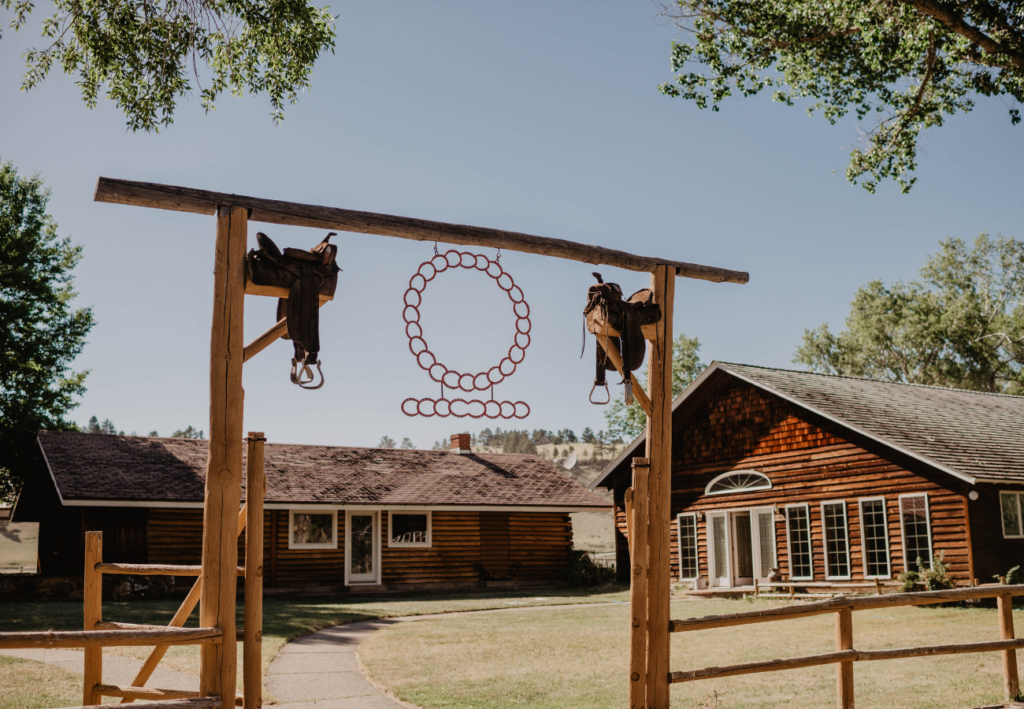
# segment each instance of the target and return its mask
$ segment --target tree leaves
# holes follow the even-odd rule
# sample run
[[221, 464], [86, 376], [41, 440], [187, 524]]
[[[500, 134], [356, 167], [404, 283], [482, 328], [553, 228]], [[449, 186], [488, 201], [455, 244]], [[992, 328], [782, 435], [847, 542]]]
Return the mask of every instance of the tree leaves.
[[[846, 178], [873, 193], [881, 179], [894, 179], [905, 193], [915, 184], [917, 140], [922, 130], [943, 124], [945, 117], [973, 110], [975, 96], [1004, 96], [1018, 102], [1024, 99], [1024, 9], [1020, 2], [991, 3], [986, 0], [895, 0], [891, 2], [865, 2], [858, 0], [679, 0], [663, 13], [688, 34], [688, 40], [672, 44], [672, 68], [676, 79], [659, 87], [664, 94], [692, 100], [699, 107], [717, 111], [721, 102], [732, 95], [751, 96], [772, 87], [774, 100], [792, 106], [800, 99], [810, 99], [809, 114], [819, 113], [833, 124], [850, 114], [868, 123], [859, 146], [852, 150]], [[1012, 105], [1008, 113], [1012, 124], [1020, 123], [1020, 111]]]
[[[50, 40], [46, 48], [29, 50], [25, 55], [28, 71], [23, 81], [22, 90], [29, 90], [44, 80], [56, 63], [68, 75], [77, 75], [83, 98], [90, 108], [95, 107], [101, 87], [126, 115], [130, 130], [155, 131], [172, 123], [176, 102], [193, 91], [193, 79], [200, 92], [202, 104], [209, 113], [220, 94], [267, 93], [271, 103], [273, 121], [283, 121], [285, 102], [295, 104], [299, 92], [309, 89], [313, 64], [321, 52], [335, 47], [334, 18], [326, 8], [318, 9], [303, 0], [93, 0], [53, 0], [58, 11], [43, 23], [43, 36]], [[0, 7], [14, 10], [13, 29], [22, 27], [33, 4], [27, 0], [0, 0]]]
[[918, 281], [886, 287], [881, 281], [872, 281], [856, 291], [845, 331], [835, 336], [826, 325], [806, 331], [792, 361], [819, 372], [1010, 394], [1024, 394], [1024, 247], [1024, 242], [1009, 238], [992, 239], [985, 233], [976, 238], [972, 248], [959, 238], [942, 240], [940, 251], [929, 257]]

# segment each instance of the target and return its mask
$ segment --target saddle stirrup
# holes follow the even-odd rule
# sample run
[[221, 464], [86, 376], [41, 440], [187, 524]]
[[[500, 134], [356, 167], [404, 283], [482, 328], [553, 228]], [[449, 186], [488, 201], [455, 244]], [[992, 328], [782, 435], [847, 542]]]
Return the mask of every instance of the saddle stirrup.
[[[590, 392], [589, 399], [590, 403], [597, 405], [604, 405], [610, 403], [610, 391], [607, 382], [599, 383], [596, 379]], [[599, 386], [603, 386], [606, 394], [606, 399], [603, 401], [595, 401], [593, 397], [595, 391]]]
[[325, 383], [325, 379], [322, 372], [320, 359], [316, 361], [315, 365], [320, 378], [319, 383], [314, 386], [310, 386], [316, 379], [309, 364], [293, 358], [290, 376], [291, 382], [304, 389], [314, 390], [322, 387]]

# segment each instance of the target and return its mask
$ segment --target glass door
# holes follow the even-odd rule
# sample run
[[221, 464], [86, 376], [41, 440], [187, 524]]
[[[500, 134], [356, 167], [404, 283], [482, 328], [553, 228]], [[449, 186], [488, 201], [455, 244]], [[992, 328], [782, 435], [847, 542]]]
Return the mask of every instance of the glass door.
[[754, 521], [752, 528], [752, 541], [755, 552], [754, 557], [754, 574], [761, 581], [766, 582], [771, 569], [775, 568], [777, 564], [775, 551], [776, 547], [774, 511], [771, 507], [766, 509], [753, 510], [751, 514]]
[[361, 513], [349, 511], [346, 515], [346, 575], [348, 584], [371, 583], [379, 583], [379, 553], [380, 535], [378, 522], [379, 518], [376, 512]]
[[707, 514], [709, 539], [709, 554], [710, 586], [728, 587], [732, 585], [729, 570], [729, 544], [727, 518], [726, 513]]
[[753, 544], [751, 528], [751, 516], [749, 512], [731, 513], [732, 523], [732, 538], [734, 542], [733, 558], [735, 565], [733, 572], [735, 585], [752, 585], [754, 573], [753, 566]]

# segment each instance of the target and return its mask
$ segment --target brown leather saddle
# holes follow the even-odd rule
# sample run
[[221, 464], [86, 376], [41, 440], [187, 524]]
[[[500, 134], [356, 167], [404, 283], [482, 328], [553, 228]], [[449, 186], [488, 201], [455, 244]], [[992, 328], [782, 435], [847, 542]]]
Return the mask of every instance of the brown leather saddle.
[[[598, 283], [588, 288], [588, 301], [584, 311], [587, 331], [593, 334], [608, 334], [609, 328], [617, 332], [617, 336], [608, 335], [612, 346], [619, 352], [623, 365], [625, 392], [625, 404], [633, 404], [632, 380], [628, 375], [642, 366], [646, 353], [646, 342], [642, 330], [643, 325], [655, 323], [661, 319], [661, 306], [653, 302], [653, 291], [649, 288], [641, 289], [627, 299], [623, 298], [620, 285], [612, 283], [604, 283], [601, 274], [594, 272]], [[590, 402], [599, 405], [610, 403], [610, 394], [605, 377], [605, 371], [617, 371], [601, 344], [596, 345], [596, 376], [590, 394]], [[605, 401], [593, 401], [594, 390], [603, 386], [607, 395]]]
[[[336, 265], [337, 245], [329, 244], [329, 239], [337, 233], [332, 232], [309, 251], [285, 247], [283, 253], [268, 236], [262, 232], [257, 234], [258, 249], [250, 250], [246, 260], [247, 279], [256, 285], [279, 287], [289, 290], [288, 298], [278, 299], [277, 319], [286, 321], [286, 334], [282, 337], [293, 341], [294, 349], [291, 371], [291, 382], [303, 388], [317, 389], [323, 386], [324, 380], [319, 355], [319, 295], [334, 297], [340, 268]], [[321, 381], [314, 385], [315, 377], [310, 366], [316, 366]]]

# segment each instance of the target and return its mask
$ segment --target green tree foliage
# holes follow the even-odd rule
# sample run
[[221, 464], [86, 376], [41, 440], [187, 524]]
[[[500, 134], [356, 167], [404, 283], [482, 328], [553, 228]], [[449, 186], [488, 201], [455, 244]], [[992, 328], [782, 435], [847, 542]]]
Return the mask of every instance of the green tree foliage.
[[584, 443], [594, 443], [596, 440], [594, 433], [590, 427], [585, 427], [582, 432], [580, 440]]
[[862, 145], [853, 149], [846, 177], [873, 192], [881, 179], [895, 179], [906, 193], [915, 181], [917, 139], [922, 130], [943, 124], [947, 116], [972, 111], [976, 96], [1010, 99], [1009, 118], [1015, 126], [1022, 118], [1015, 104], [1024, 99], [1024, 15], [1020, 2], [993, 3], [988, 0], [895, 0], [884, 2], [846, 0], [677, 0], [663, 13], [683, 31], [686, 39], [672, 44], [672, 64], [676, 80], [661, 87], [663, 93], [692, 100], [699, 107], [715, 110], [730, 95], [752, 96], [770, 88], [776, 101], [792, 106], [798, 99], [810, 99], [809, 113], [819, 113], [832, 124], [851, 113], [868, 124]]
[[186, 429], [174, 431], [171, 435], [172, 438], [184, 438], [188, 439], [201, 440], [205, 439], [204, 431], [196, 429], [190, 425], [185, 428]]
[[384, 449], [393, 449], [397, 446], [394, 440], [387, 436], [383, 436], [380, 440], [377, 447]]
[[806, 331], [792, 361], [819, 372], [1020, 395], [1024, 390], [1024, 242], [1004, 237], [993, 239], [984, 233], [976, 238], [972, 247], [959, 238], [940, 241], [940, 250], [928, 258], [918, 280], [886, 286], [880, 281], [872, 281], [856, 291], [846, 323], [846, 330], [836, 335], [825, 325]]
[[[699, 358], [700, 343], [696, 337], [688, 337], [681, 332], [673, 342], [672, 398], [679, 395], [707, 367]], [[644, 432], [646, 425], [646, 415], [637, 401], [627, 408], [623, 393], [616, 398], [605, 412], [605, 417], [608, 428], [607, 437], [610, 441], [632, 440]], [[646, 369], [637, 379], [646, 388]]]
[[409, 437], [404, 437], [401, 442], [399, 446], [402, 449], [410, 450], [417, 449], [415, 445]]
[[32, 468], [37, 430], [74, 430], [76, 426], [64, 418], [78, 404], [73, 399], [85, 392], [86, 371], [71, 372], [71, 363], [81, 351], [94, 321], [90, 308], [72, 309], [74, 295], [72, 270], [81, 258], [81, 247], [72, 245], [69, 237], [60, 238], [56, 222], [45, 212], [50, 194], [39, 177], [21, 178], [11, 162], [0, 161], [0, 340], [0, 500], [11, 500]]
[[537, 449], [530, 435], [527, 431], [509, 431], [505, 433], [502, 443], [502, 447], [503, 453], [510, 454], [537, 454]]
[[[23, 90], [31, 89], [44, 80], [55, 64], [68, 75], [76, 75], [84, 102], [94, 108], [101, 90], [126, 114], [130, 130], [154, 131], [171, 123], [177, 101], [193, 93], [193, 78], [206, 112], [214, 109], [216, 99], [226, 90], [234, 94], [267, 93], [275, 123], [283, 119], [285, 102], [295, 103], [299, 92], [309, 89], [313, 64], [321, 52], [335, 47], [334, 17], [324, 8], [316, 8], [306, 0], [199, 0], [191, 3], [174, 0], [104, 0], [88, 4], [73, 0], [52, 0], [57, 11], [43, 22], [44, 47], [26, 51], [27, 72], [22, 83]], [[17, 31], [25, 25], [34, 5], [33, 0], [0, 0], [0, 7], [13, 12], [10, 26]]]
[[101, 422], [99, 421], [98, 417], [94, 416], [90, 418], [85, 430], [86, 433], [113, 435], [124, 435], [123, 431], [119, 432], [116, 426], [111, 420], [107, 419]]

